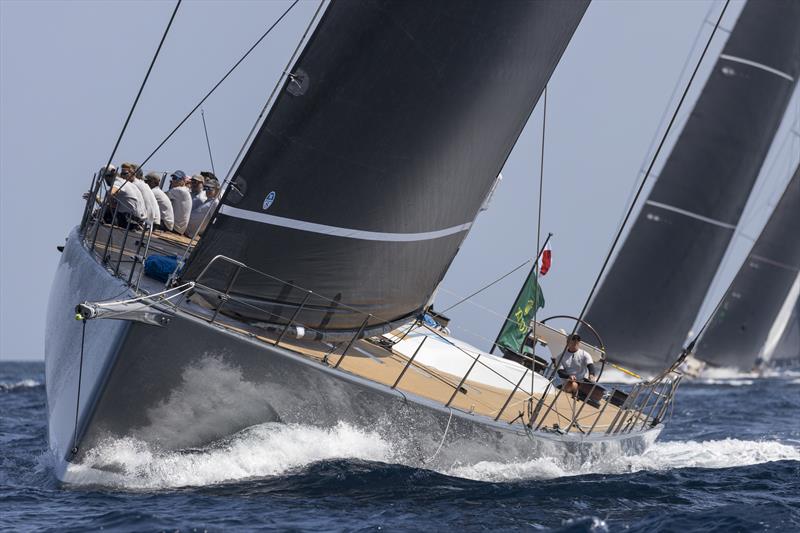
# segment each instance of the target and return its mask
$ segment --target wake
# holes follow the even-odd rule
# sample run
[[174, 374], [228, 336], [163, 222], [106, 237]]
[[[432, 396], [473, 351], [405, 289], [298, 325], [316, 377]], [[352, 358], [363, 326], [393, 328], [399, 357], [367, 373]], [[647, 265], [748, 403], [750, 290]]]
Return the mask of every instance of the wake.
[[[210, 485], [286, 475], [321, 461], [340, 459], [348, 459], [382, 463], [403, 463], [402, 442], [387, 442], [376, 433], [362, 430], [343, 423], [329, 429], [293, 424], [268, 423], [251, 427], [225, 440], [201, 449], [176, 452], [155, 450], [142, 441], [132, 438], [111, 440], [90, 451], [81, 463], [69, 465], [65, 478], [68, 483], [80, 485], [99, 485], [126, 489], [147, 490]], [[600, 460], [574, 466], [550, 457], [531, 460], [502, 462], [480, 462], [469, 465], [454, 465], [436, 470], [442, 474], [466, 479], [495, 482], [546, 479], [599, 473], [606, 474], [621, 474], [640, 471], [662, 471], [679, 468], [724, 468], [751, 465], [780, 460], [800, 460], [800, 448], [774, 441], [749, 441], [727, 439], [700, 442], [684, 441], [658, 443], [639, 456], [608, 456]]]
[[800, 448], [772, 441], [745, 441], [733, 439], [700, 442], [692, 441], [680, 441], [657, 443], [641, 455], [608, 457], [580, 465], [576, 468], [568, 468], [555, 459], [545, 458], [516, 463], [481, 462], [474, 465], [454, 468], [448, 474], [454, 476], [483, 481], [510, 481], [530, 479], [551, 479], [561, 477], [591, 474], [621, 474], [642, 471], [663, 471], [681, 468], [720, 468], [739, 467], [784, 460], [800, 460]]

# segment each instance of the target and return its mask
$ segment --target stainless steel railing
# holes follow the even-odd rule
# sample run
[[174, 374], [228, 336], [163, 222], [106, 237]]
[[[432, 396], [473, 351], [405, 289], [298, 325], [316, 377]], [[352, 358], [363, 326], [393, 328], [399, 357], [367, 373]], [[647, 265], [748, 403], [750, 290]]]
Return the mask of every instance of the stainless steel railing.
[[[129, 219], [120, 226], [118, 218], [118, 204], [112, 205], [111, 188], [99, 174], [94, 174], [91, 185], [86, 195], [86, 203], [81, 220], [79, 232], [84, 246], [97, 255], [102, 264], [116, 277], [120, 279], [137, 293], [143, 272], [145, 259], [149, 250], [152, 237], [152, 225], [144, 224], [139, 227]], [[115, 229], [122, 229], [122, 242], [114, 242]], [[135, 240], [135, 247], [132, 251], [126, 247], [132, 235]], [[101, 227], [105, 227], [107, 234], [103, 240], [100, 232]], [[122, 269], [125, 264], [126, 270]]]
[[[529, 404], [529, 416], [520, 418], [531, 430], [564, 433], [577, 431], [584, 435], [599, 433], [614, 435], [646, 430], [659, 424], [668, 411], [682, 377], [679, 372], [669, 371], [653, 380], [635, 384], [627, 391], [623, 385], [609, 390], [597, 383], [583, 383], [575, 398], [559, 403], [564, 391], [559, 386], [554, 394], [539, 397], [520, 388], [525, 378], [531, 375], [524, 372], [517, 382], [499, 374], [512, 388], [493, 420], [499, 421], [513, 399]], [[344, 348], [336, 359], [333, 353], [336, 347], [323, 358], [324, 363], [334, 368], [339, 368], [356, 342], [364, 337], [367, 326], [384, 325], [386, 329], [396, 326], [378, 317], [255, 269], [225, 256], [218, 255], [207, 264], [194, 281], [199, 294], [216, 295], [218, 303], [209, 310], [208, 321], [214, 323], [219, 322], [221, 310], [231, 301], [255, 309], [272, 318], [273, 345], [282, 344], [291, 350], [291, 344], [283, 342], [294, 327], [296, 337], [323, 336], [324, 332], [298, 320], [303, 310], [312, 306], [323, 307], [333, 303], [363, 318], [359, 327], [353, 331], [349, 338], [342, 341]], [[291, 314], [278, 312], [284, 306], [257, 305], [236, 296], [236, 284], [243, 270], [261, 276], [303, 295], [298, 303], [292, 304]], [[449, 408], [460, 393], [466, 393], [465, 385], [474, 369], [479, 365], [492, 369], [481, 361], [481, 355], [461, 351], [472, 359], [466, 372], [457, 377], [458, 382], [446, 382], [454, 389], [444, 406]], [[233, 268], [224, 287], [213, 287], [204, 282], [212, 268], [221, 264]], [[397, 388], [408, 370], [413, 364], [428, 336], [426, 336], [407, 360], [390, 387]], [[446, 336], [432, 328], [426, 328], [427, 332], [455, 346]], [[562, 424], [547, 426], [548, 415], [553, 412]], [[609, 409], [617, 409], [616, 413], [610, 422], [601, 421]], [[541, 377], [555, 385], [553, 377]], [[570, 409], [564, 410], [565, 403], [571, 405]], [[413, 327], [425, 327], [416, 322]]]

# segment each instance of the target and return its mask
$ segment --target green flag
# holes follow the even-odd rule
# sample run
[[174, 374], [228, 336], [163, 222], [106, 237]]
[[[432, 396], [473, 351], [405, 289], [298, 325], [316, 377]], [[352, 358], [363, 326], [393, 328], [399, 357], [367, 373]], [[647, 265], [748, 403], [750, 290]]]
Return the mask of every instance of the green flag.
[[520, 353], [531, 320], [537, 310], [544, 307], [545, 301], [537, 279], [536, 268], [533, 268], [518, 297], [499, 334], [497, 344], [515, 352]]

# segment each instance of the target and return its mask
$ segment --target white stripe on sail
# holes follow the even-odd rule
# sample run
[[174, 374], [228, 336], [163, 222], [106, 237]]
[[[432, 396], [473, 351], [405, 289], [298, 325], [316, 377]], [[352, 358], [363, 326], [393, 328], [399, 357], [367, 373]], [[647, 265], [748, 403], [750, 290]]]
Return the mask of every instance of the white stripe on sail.
[[800, 270], [795, 266], [773, 260], [766, 257], [755, 254], [751, 254], [750, 257], [764, 263], [791, 271], [796, 272], [800, 272]]
[[729, 229], [735, 230], [737, 226], [720, 221], [707, 217], [682, 209], [650, 200], [647, 200], [646, 204], [693, 218], [710, 224]]
[[753, 61], [738, 57], [725, 54], [721, 54], [720, 58], [754, 67], [779, 76], [788, 80], [789, 81], [794, 81], [793, 77], [786, 73], [758, 62]]
[[331, 226], [260, 213], [223, 205], [218, 212], [228, 216], [271, 225], [315, 233], [340, 237], [376, 241], [401, 242], [408, 242], [430, 240], [444, 237], [467, 230], [471, 227], [471, 222], [435, 231], [416, 233], [396, 233], [376, 232]]

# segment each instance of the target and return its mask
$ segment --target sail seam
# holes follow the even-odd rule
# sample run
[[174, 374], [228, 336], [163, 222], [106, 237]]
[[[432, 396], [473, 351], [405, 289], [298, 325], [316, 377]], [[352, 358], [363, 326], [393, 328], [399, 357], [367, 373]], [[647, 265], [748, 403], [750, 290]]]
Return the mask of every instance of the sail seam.
[[751, 254], [750, 257], [764, 263], [791, 271], [796, 272], [800, 272], [800, 268], [796, 266], [791, 265], [773, 260], [766, 257], [755, 254]]
[[673, 212], [708, 223], [714, 225], [728, 229], [735, 230], [737, 226], [731, 224], [707, 217], [683, 209], [658, 202], [649, 200], [645, 202], [647, 206], [649, 205]]
[[437, 239], [468, 230], [472, 226], [471, 222], [435, 231], [416, 233], [401, 233], [377, 232], [332, 226], [260, 213], [224, 205], [218, 210], [222, 214], [236, 218], [277, 226], [309, 232], [340, 237], [373, 241], [406, 242], [420, 241]]
[[779, 76], [793, 83], [794, 78], [790, 75], [782, 71], [754, 61], [726, 54], [721, 54], [720, 58], [754, 67]]

